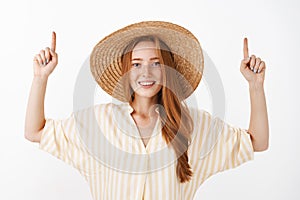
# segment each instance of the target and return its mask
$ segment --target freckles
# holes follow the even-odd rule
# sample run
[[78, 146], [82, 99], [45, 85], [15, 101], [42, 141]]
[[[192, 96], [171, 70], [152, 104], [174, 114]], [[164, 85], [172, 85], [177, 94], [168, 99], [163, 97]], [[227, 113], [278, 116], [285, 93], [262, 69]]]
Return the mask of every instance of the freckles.
[[129, 79], [130, 81], [136, 79], [137, 75], [136, 71], [135, 70], [131, 70], [129, 73]]
[[161, 83], [163, 79], [163, 74], [160, 68], [159, 70], [156, 74], [157, 79], [160, 80]]

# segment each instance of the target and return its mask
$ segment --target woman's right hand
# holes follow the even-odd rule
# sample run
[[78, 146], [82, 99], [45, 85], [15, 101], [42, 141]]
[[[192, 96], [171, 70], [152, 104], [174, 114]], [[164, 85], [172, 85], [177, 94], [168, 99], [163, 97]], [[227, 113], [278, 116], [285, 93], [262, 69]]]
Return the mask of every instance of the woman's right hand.
[[46, 46], [45, 50], [41, 50], [39, 53], [34, 56], [33, 64], [34, 72], [34, 76], [37, 77], [44, 78], [48, 78], [55, 68], [58, 62], [58, 56], [56, 52], [55, 53], [56, 45], [56, 33], [54, 32], [52, 32], [52, 37], [51, 48], [47, 47]]

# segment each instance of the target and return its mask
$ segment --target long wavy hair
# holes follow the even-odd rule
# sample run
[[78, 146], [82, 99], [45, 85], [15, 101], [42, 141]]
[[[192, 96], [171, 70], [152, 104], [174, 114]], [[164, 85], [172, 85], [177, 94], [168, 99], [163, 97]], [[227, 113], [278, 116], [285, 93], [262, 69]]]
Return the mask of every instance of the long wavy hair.
[[[179, 82], [173, 74], [168, 72], [165, 67], [162, 67], [163, 81], [162, 87], [157, 96], [160, 111], [159, 113], [162, 125], [162, 134], [164, 139], [168, 145], [171, 144], [176, 154], [177, 158], [176, 174], [181, 183], [188, 182], [191, 178], [193, 173], [188, 162], [188, 147], [193, 129], [193, 121], [189, 113], [189, 111], [185, 103], [177, 98], [182, 96]], [[122, 75], [126, 74], [131, 68], [132, 52], [134, 48], [139, 42], [146, 41], [151, 41], [155, 44], [161, 66], [167, 66], [175, 69], [176, 64], [172, 53], [169, 48], [162, 40], [157, 37], [149, 35], [150, 36], [145, 36], [139, 37], [131, 41], [124, 50], [122, 58]], [[125, 96], [130, 104], [134, 101], [134, 92], [130, 85], [128, 76], [123, 76], [123, 86], [125, 89]]]

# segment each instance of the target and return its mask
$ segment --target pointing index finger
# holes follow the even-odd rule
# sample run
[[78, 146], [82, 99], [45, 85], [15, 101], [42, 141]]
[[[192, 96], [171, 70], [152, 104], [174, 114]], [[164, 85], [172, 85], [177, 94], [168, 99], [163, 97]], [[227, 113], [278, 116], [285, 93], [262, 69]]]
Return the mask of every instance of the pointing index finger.
[[248, 46], [248, 42], [247, 38], [244, 38], [244, 45], [243, 50], [244, 58], [248, 58], [249, 57]]
[[51, 50], [55, 52], [56, 48], [56, 34], [53, 30], [52, 35], [52, 39], [51, 46]]

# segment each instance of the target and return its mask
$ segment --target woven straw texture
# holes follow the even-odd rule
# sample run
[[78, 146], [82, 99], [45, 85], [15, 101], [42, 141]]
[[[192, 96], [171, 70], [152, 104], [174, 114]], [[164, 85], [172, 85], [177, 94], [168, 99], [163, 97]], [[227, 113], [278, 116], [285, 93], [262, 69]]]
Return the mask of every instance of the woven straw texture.
[[107, 36], [95, 45], [90, 57], [90, 66], [92, 74], [95, 80], [104, 91], [115, 98], [122, 101], [126, 101], [124, 94], [124, 90], [120, 80], [122, 76], [121, 69], [122, 68], [121, 59], [124, 49], [134, 38], [147, 35], [157, 36], [167, 44], [173, 54], [176, 65], [176, 70], [180, 74], [177, 78], [181, 83], [183, 95], [183, 99], [187, 98], [197, 87], [201, 79], [204, 66], [203, 53], [199, 42], [195, 36], [188, 30], [178, 25], [169, 22], [159, 21], [144, 21], [127, 26]]

